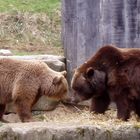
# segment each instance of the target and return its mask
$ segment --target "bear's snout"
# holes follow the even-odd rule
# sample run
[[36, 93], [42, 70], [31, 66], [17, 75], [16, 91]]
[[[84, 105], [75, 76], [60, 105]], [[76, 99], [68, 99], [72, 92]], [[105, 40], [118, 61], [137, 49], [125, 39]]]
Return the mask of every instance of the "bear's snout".
[[81, 101], [80, 100], [73, 97], [72, 97], [70, 101], [71, 104], [77, 104]]
[[85, 100], [85, 97], [84, 96], [80, 96], [77, 92], [74, 91], [74, 93], [72, 93], [72, 97], [70, 99], [70, 103], [73, 104], [79, 104], [77, 103], [81, 102]]

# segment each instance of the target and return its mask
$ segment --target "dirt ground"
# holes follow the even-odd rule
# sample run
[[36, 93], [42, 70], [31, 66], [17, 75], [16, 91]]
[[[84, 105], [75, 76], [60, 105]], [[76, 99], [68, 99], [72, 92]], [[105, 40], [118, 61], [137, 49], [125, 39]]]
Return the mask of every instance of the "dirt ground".
[[[97, 114], [89, 112], [89, 108], [88, 107], [71, 105], [67, 104], [63, 105], [65, 104], [60, 103], [56, 109], [52, 111], [46, 111], [48, 112], [41, 111], [37, 111], [33, 112], [33, 116], [36, 121], [47, 122], [54, 124], [58, 124], [71, 125], [75, 124], [80, 125], [78, 124], [91, 125], [95, 125], [93, 124], [106, 126], [111, 125], [120, 125], [125, 123], [128, 124], [139, 125], [139, 120], [135, 114], [133, 112], [130, 119], [126, 122], [116, 119], [116, 110], [114, 109], [108, 110], [104, 115], [102, 114]], [[4, 119], [5, 119], [10, 122], [20, 122], [18, 115], [11, 113], [13, 114], [10, 114], [4, 115]]]

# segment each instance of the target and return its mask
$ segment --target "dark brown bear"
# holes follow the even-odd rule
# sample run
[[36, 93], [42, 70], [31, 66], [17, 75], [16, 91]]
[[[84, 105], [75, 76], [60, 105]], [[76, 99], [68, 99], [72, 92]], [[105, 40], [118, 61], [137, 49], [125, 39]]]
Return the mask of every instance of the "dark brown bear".
[[118, 118], [126, 121], [130, 116], [130, 112], [133, 110], [139, 117], [140, 115], [140, 49], [135, 48], [127, 49], [126, 48], [122, 49], [114, 47], [110, 45], [102, 47], [97, 53], [86, 62], [82, 65], [76, 69], [72, 79], [71, 85], [73, 90], [74, 90], [74, 97], [73, 102], [77, 102], [88, 99], [92, 98], [91, 109], [91, 111], [94, 111], [98, 113], [104, 113], [107, 109], [111, 101], [115, 101], [117, 108], [117, 116]]
[[47, 66], [48, 65], [43, 62], [37, 61], [29, 61], [6, 59], [0, 59], [0, 119], [3, 120], [2, 117], [4, 113], [5, 109], [7, 103], [13, 101], [16, 107], [17, 111], [18, 114], [22, 122], [25, 122], [32, 121], [31, 110], [32, 107], [42, 95], [45, 95], [56, 100], [59, 100], [63, 98], [66, 94], [68, 89], [68, 85], [65, 76], [66, 72], [58, 72], [54, 71]]

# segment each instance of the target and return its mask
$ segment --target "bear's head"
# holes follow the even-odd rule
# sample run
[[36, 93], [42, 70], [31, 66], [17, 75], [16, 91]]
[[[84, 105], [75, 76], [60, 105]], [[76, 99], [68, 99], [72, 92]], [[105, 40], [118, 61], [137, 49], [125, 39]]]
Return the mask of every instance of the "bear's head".
[[81, 101], [90, 99], [92, 97], [96, 96], [100, 96], [102, 94], [106, 87], [106, 76], [105, 72], [93, 69], [92, 67], [88, 67], [84, 72], [81, 72], [78, 68], [76, 69], [72, 78], [71, 85], [73, 92], [72, 102], [75, 103], [77, 103]]
[[66, 95], [67, 97], [68, 88], [68, 84], [66, 78], [66, 71], [62, 71], [64, 72], [60, 72], [54, 73], [54, 74], [50, 88], [47, 94], [49, 97], [54, 99], [55, 100], [61, 100], [65, 98]]

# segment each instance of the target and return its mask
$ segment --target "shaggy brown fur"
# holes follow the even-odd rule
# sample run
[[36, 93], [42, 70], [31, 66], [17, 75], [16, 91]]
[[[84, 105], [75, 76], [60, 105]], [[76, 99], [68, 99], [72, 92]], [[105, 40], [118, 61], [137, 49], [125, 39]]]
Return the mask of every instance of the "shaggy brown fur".
[[68, 85], [66, 80], [64, 76], [66, 74], [65, 70], [64, 72], [58, 72], [54, 71], [48, 67], [45, 63], [38, 61], [26, 61], [20, 60], [4, 59], [0, 59], [0, 117], [1, 121], [3, 116], [6, 104], [12, 101], [14, 102], [17, 109], [17, 112], [22, 122], [32, 121], [31, 112], [31, 108], [42, 95], [45, 95], [49, 97], [54, 99], [59, 100], [65, 96], [67, 92], [68, 88]]
[[130, 113], [132, 110], [135, 111], [138, 116], [140, 116], [140, 49], [136, 48], [128, 49], [122, 49], [114, 47], [114, 46], [109, 45], [101, 48], [95, 55], [82, 65], [78, 68], [76, 70], [73, 76], [71, 84], [75, 94], [74, 101], [78, 102], [87, 99], [92, 98], [91, 111], [94, 111], [98, 113], [103, 113], [106, 111], [111, 100], [115, 102], [117, 106], [117, 117], [123, 120], [127, 120], [130, 116]]

